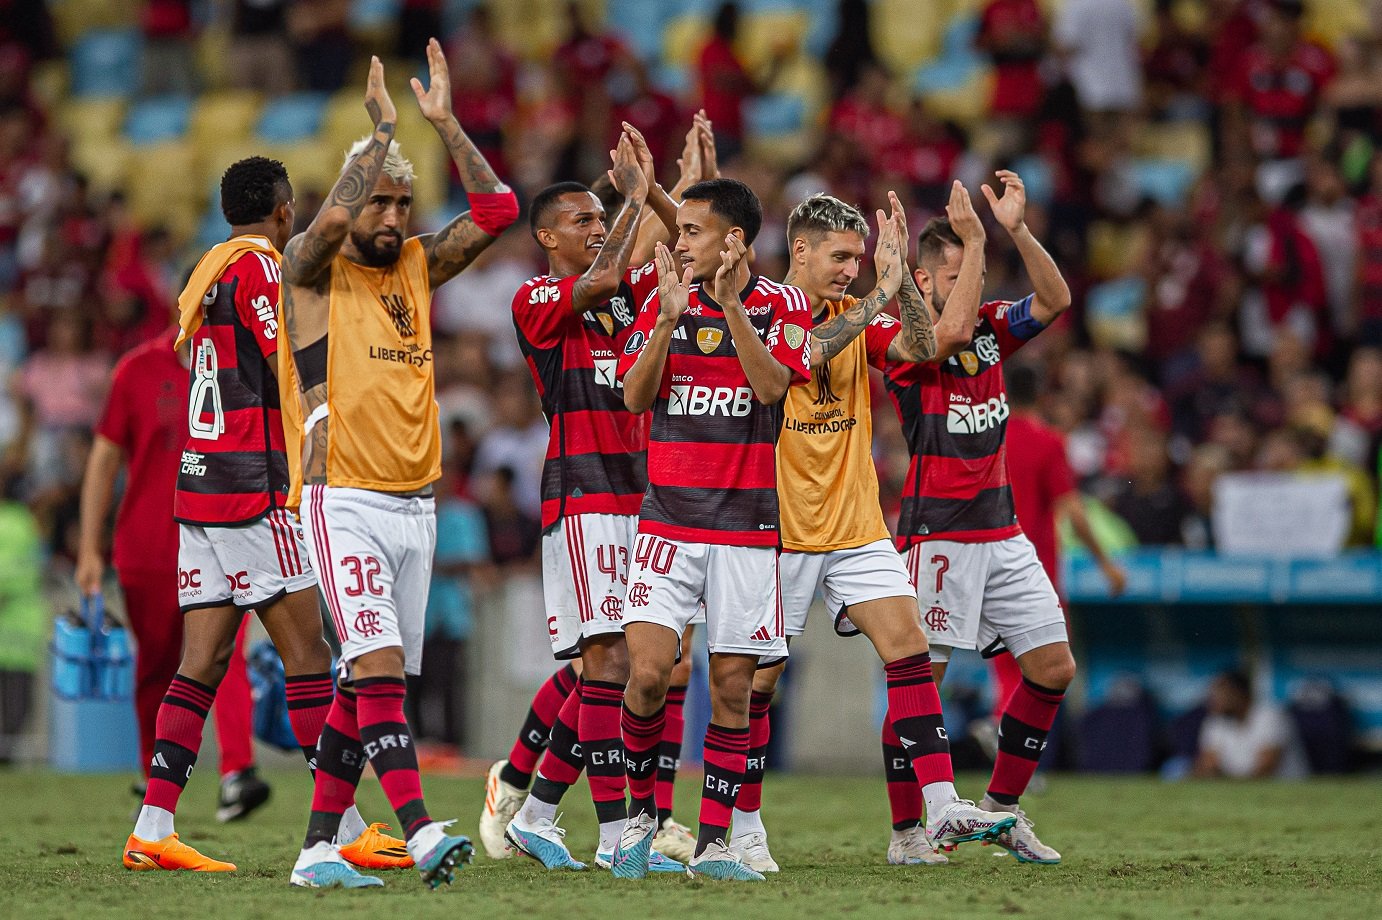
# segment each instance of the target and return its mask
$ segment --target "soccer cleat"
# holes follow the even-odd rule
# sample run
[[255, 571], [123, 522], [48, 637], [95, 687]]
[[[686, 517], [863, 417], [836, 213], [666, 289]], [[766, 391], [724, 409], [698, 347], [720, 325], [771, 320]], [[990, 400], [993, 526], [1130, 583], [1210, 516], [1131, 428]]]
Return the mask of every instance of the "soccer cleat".
[[723, 881], [765, 881], [765, 875], [744, 864], [740, 857], [726, 846], [723, 840], [717, 840], [687, 865], [687, 875], [692, 878], [706, 878]]
[[330, 843], [322, 841], [302, 852], [290, 875], [290, 882], [292, 886], [315, 888], [358, 888], [381, 887], [385, 883], [380, 879], [362, 874], [343, 859], [338, 849]]
[[774, 873], [779, 872], [779, 867], [769, 852], [766, 833], [756, 832], [746, 835], [740, 839], [731, 841], [730, 849], [750, 868], [761, 873]]
[[270, 786], [258, 777], [256, 769], [252, 767], [228, 775], [221, 780], [219, 801], [216, 817], [219, 822], [225, 823], [243, 818], [268, 801], [270, 794]]
[[932, 847], [925, 837], [924, 829], [920, 825], [904, 830], [893, 830], [887, 853], [887, 862], [892, 865], [944, 865], [950, 861], [944, 854]]
[[652, 841], [656, 830], [656, 819], [646, 812], [642, 812], [628, 819], [612, 856], [611, 871], [616, 878], [637, 879], [645, 877], [651, 868]]
[[[447, 821], [434, 823], [430, 826], [437, 828], [438, 841], [415, 862], [423, 880], [433, 890], [444, 884], [451, 884], [454, 878], [454, 872], [472, 860], [474, 850], [473, 845], [469, 838], [464, 836], [447, 836], [443, 830], [455, 822]], [[427, 827], [417, 833], [428, 833]]]
[[414, 861], [407, 851], [405, 841], [380, 832], [391, 828], [385, 823], [372, 823], [352, 842], [339, 846], [340, 855], [348, 862], [360, 868], [380, 870], [413, 868]]
[[696, 839], [689, 828], [668, 817], [654, 835], [652, 849], [674, 860], [685, 863], [694, 857]]
[[929, 815], [924, 834], [935, 849], [952, 849], [962, 843], [979, 840], [986, 841], [996, 841], [999, 835], [1013, 826], [1017, 820], [1016, 816], [1006, 811], [981, 809], [971, 801], [958, 799], [941, 808], [933, 819]]
[[[654, 850], [649, 853], [648, 873], [668, 872], [675, 873], [684, 873], [685, 865]], [[597, 852], [595, 859], [595, 866], [607, 870], [611, 869], [614, 857], [614, 850], [604, 853]]]
[[574, 859], [564, 843], [565, 829], [558, 826], [556, 820], [530, 829], [521, 827], [516, 818], [507, 823], [505, 838], [515, 850], [536, 860], [549, 870], [559, 869], [582, 871], [588, 868], [586, 864]]
[[1017, 805], [1000, 804], [985, 796], [978, 807], [998, 813], [1002, 810], [1015, 814], [1016, 821], [996, 837], [995, 842], [1005, 849], [1021, 862], [1049, 865], [1060, 864], [1062, 854], [1041, 842], [1034, 833], [1033, 824], [1024, 811]]
[[191, 846], [181, 843], [176, 832], [157, 841], [145, 841], [131, 834], [126, 843], [122, 861], [125, 868], [136, 871], [157, 870], [183, 870], [207, 872], [229, 872], [237, 870], [233, 863], [216, 860], [203, 855]]
[[487, 775], [485, 801], [479, 821], [479, 836], [489, 859], [510, 859], [514, 854], [514, 849], [505, 841], [505, 827], [514, 817], [523, 804], [526, 794], [524, 790], [503, 781], [500, 775], [503, 768], [509, 763], [506, 759], [493, 764]]

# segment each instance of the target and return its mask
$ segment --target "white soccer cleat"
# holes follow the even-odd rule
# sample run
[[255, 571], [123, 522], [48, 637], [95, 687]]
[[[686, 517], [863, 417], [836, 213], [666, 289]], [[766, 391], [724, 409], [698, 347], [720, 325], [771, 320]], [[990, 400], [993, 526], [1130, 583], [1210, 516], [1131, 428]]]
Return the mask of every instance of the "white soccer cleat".
[[695, 855], [696, 837], [691, 833], [689, 828], [668, 817], [657, 831], [653, 839], [652, 849], [670, 858], [682, 863], [688, 863]]
[[687, 874], [692, 878], [706, 878], [719, 881], [764, 881], [765, 877], [759, 872], [745, 865], [738, 855], [725, 845], [724, 840], [718, 840], [706, 848], [700, 855], [692, 859], [687, 865]]
[[526, 791], [505, 782], [499, 777], [503, 767], [509, 763], [506, 759], [495, 763], [490, 769], [487, 776], [485, 801], [479, 821], [479, 837], [489, 858], [497, 860], [510, 858], [515, 855], [515, 851], [505, 838], [506, 827], [518, 812], [526, 798]]
[[1009, 852], [1021, 862], [1049, 865], [1059, 864], [1062, 854], [1041, 842], [1034, 833], [1033, 824], [1019, 805], [1000, 804], [985, 796], [978, 807], [998, 813], [1000, 809], [1015, 814], [1016, 820], [1015, 824], [996, 837], [995, 842]]
[[768, 847], [766, 833], [756, 832], [731, 841], [730, 848], [748, 867], [761, 873], [775, 873], [780, 871], [779, 866], [773, 858]]
[[950, 861], [944, 854], [932, 847], [925, 835], [923, 827], [919, 825], [905, 830], [893, 830], [887, 852], [887, 862], [892, 865], [946, 865]]
[[1008, 811], [980, 809], [971, 801], [958, 799], [937, 810], [935, 815], [929, 815], [925, 828], [925, 836], [935, 849], [952, 849], [962, 843], [973, 841], [997, 841], [1000, 834], [1014, 826], [1018, 818]]

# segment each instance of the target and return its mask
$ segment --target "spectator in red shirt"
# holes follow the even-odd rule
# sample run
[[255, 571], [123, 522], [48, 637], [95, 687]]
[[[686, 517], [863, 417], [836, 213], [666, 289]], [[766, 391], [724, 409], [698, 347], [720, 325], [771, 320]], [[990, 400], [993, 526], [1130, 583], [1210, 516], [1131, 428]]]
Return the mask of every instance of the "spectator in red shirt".
[[[447, 43], [446, 53], [451, 75], [453, 112], [481, 154], [501, 175], [509, 171], [504, 155], [503, 129], [515, 112], [517, 105], [517, 61], [503, 46], [493, 28], [491, 15], [486, 5], [474, 7], [464, 28], [458, 30]], [[459, 188], [459, 178], [453, 163], [451, 173], [454, 187]]]
[[145, 96], [167, 93], [189, 94], [195, 90], [195, 77], [197, 71], [191, 0], [147, 0], [141, 16], [141, 24], [144, 40], [141, 56], [142, 72], [142, 91]]
[[995, 69], [995, 77], [990, 104], [990, 115], [1011, 118], [1027, 118], [1035, 114], [1043, 99], [1043, 89], [1039, 66], [1046, 44], [1047, 23], [1036, 0], [989, 0], [982, 12], [977, 42], [978, 46], [989, 54]]
[[1304, 10], [1303, 0], [1270, 0], [1261, 22], [1261, 39], [1242, 54], [1236, 74], [1229, 88], [1229, 99], [1238, 109], [1238, 116], [1245, 121], [1253, 149], [1263, 159], [1284, 159], [1297, 157], [1303, 152], [1305, 129], [1319, 102], [1321, 94], [1334, 75], [1335, 67], [1332, 57], [1325, 49], [1302, 38], [1300, 23]]
[[1374, 157], [1371, 168], [1371, 184], [1366, 194], [1359, 200], [1355, 214], [1355, 228], [1357, 257], [1353, 317], [1357, 338], [1360, 344], [1374, 346], [1382, 345], [1382, 154]]
[[[107, 400], [90, 451], [82, 488], [77, 586], [85, 597], [103, 593], [105, 526], [122, 464], [128, 464], [127, 487], [115, 521], [112, 560], [125, 600], [127, 621], [136, 638], [135, 699], [145, 777], [153, 756], [156, 715], [181, 659], [183, 624], [178, 604], [178, 530], [173, 518], [174, 488], [186, 435], [186, 414], [189, 367], [187, 350], [173, 351], [175, 331], [169, 331], [129, 352], [115, 368]], [[244, 662], [242, 628], [225, 678], [216, 696], [216, 724], [222, 781], [254, 765], [251, 729], [251, 696]]]
[[780, 49], [774, 54], [770, 74], [758, 82], [749, 74], [734, 48], [738, 28], [740, 11], [737, 2], [721, 3], [715, 17], [712, 37], [700, 52], [696, 63], [703, 109], [714, 126], [717, 149], [722, 161], [733, 159], [742, 149], [744, 137], [743, 103], [746, 98], [762, 94], [773, 81], [786, 59], [786, 49]]
[[891, 79], [887, 70], [880, 64], [875, 63], [862, 68], [858, 84], [834, 105], [830, 114], [830, 129], [851, 142], [859, 154], [875, 166], [887, 151], [902, 142], [906, 129], [903, 118], [889, 106], [888, 101]]

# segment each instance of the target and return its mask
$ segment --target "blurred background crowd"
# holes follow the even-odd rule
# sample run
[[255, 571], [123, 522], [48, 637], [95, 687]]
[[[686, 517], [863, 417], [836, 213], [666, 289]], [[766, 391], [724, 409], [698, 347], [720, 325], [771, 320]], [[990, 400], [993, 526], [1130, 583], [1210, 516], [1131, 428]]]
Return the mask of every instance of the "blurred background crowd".
[[[1110, 548], [1152, 544], [1213, 548], [1214, 482], [1225, 473], [1260, 470], [1342, 478], [1350, 505], [1349, 545], [1375, 543], [1382, 380], [1382, 1], [1358, 0], [631, 0], [0, 0], [0, 372], [7, 384], [0, 392], [0, 580], [0, 604], [27, 603], [39, 586], [8, 560], [40, 557], [50, 583], [67, 579], [75, 556], [78, 482], [113, 363], [129, 348], [168, 327], [181, 280], [205, 247], [225, 237], [214, 190], [223, 168], [249, 152], [279, 156], [293, 175], [300, 220], [311, 220], [349, 142], [364, 132], [363, 67], [381, 53], [401, 115], [399, 139], [419, 167], [417, 232], [464, 206], [440, 145], [413, 109], [404, 80], [422, 70], [426, 37], [437, 34], [448, 51], [458, 119], [524, 201], [550, 181], [600, 177], [622, 119], [642, 129], [670, 187], [691, 113], [702, 107], [714, 124], [722, 171], [755, 187], [766, 209], [754, 267], [774, 279], [785, 275], [785, 216], [800, 198], [824, 189], [871, 212], [896, 189], [915, 233], [939, 209], [953, 177], [976, 192], [997, 168], [1013, 168], [1027, 181], [1029, 225], [1054, 253], [1074, 293], [1075, 308], [1020, 356], [1041, 372], [1040, 412], [1066, 436], [1070, 461]], [[433, 639], [457, 647], [469, 637], [473, 598], [515, 569], [533, 571], [546, 428], [510, 326], [512, 292], [544, 267], [522, 221], [434, 300], [439, 396], [448, 437]], [[879, 391], [876, 451], [886, 506], [895, 512], [908, 455], [892, 410]], [[987, 297], [1020, 298], [1028, 285], [1006, 233], [989, 233]], [[464, 732], [456, 713], [423, 732], [454, 741]], [[0, 641], [0, 673], [38, 658], [8, 653]]]

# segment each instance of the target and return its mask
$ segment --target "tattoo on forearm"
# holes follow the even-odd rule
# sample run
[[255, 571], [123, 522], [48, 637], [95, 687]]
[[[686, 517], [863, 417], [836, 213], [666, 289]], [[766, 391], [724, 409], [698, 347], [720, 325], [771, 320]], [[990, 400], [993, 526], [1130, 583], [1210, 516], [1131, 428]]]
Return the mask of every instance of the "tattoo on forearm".
[[811, 333], [816, 342], [822, 361], [828, 361], [840, 353], [859, 335], [884, 307], [890, 298], [880, 286], [867, 298], [859, 301], [839, 315], [816, 327]]
[[901, 343], [902, 359], [918, 362], [930, 361], [939, 351], [931, 313], [925, 302], [910, 273], [905, 272], [897, 296], [900, 316], [902, 321], [902, 330], [894, 345]]
[[424, 239], [424, 250], [428, 261], [429, 281], [434, 288], [459, 274], [495, 239], [476, 226], [468, 211], [454, 219], [441, 230]]
[[465, 133], [453, 116], [440, 131], [444, 142], [453, 160], [456, 164], [463, 186], [467, 192], [478, 192], [491, 193], [496, 191], [502, 184], [484, 157]]
[[573, 287], [572, 297], [574, 302], [582, 303], [590, 287], [613, 272], [621, 275], [627, 267], [633, 247], [640, 209], [627, 200], [616, 217], [591, 268], [576, 281]]
[[328, 450], [328, 433], [329, 417], [320, 420], [313, 427], [308, 439], [303, 466], [303, 481], [310, 484], [326, 484], [326, 461]]
[[[350, 226], [363, 209], [381, 172], [394, 131], [393, 123], [386, 122], [377, 125], [369, 144], [349, 165], [336, 181], [311, 226], [289, 244], [283, 255], [283, 275], [289, 284], [306, 284], [321, 289], [323, 283], [320, 277], [336, 254], [348, 233]], [[326, 232], [317, 225], [322, 216], [337, 208], [345, 210], [347, 218], [338, 231]]]

